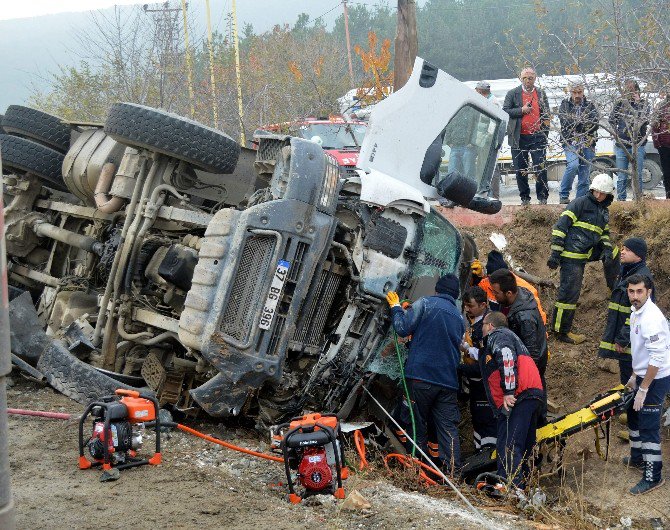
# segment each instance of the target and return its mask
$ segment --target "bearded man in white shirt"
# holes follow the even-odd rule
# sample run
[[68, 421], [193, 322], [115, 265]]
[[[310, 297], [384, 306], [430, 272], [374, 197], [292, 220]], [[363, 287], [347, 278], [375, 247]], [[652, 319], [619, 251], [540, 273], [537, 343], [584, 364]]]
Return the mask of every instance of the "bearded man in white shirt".
[[627, 292], [631, 303], [630, 328], [630, 335], [633, 373], [626, 386], [636, 390], [633, 409], [637, 414], [637, 418], [632, 418], [630, 441], [631, 455], [623, 460], [628, 465], [640, 468], [643, 472], [643, 479], [630, 490], [631, 494], [638, 495], [646, 493], [662, 485], [661, 424], [662, 407], [665, 397], [670, 391], [670, 333], [667, 319], [651, 299], [651, 281], [647, 276], [636, 274], [627, 278]]

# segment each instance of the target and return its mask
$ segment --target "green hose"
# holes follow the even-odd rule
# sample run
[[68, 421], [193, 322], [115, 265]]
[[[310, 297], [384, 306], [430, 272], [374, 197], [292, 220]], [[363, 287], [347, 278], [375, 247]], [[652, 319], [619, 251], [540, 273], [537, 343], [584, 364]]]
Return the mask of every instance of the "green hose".
[[[402, 381], [407, 402], [410, 413], [410, 417], [412, 426], [412, 438], [416, 443], [416, 425], [412, 402], [410, 396], [405, 375], [402, 357], [397, 333], [393, 331], [396, 351], [399, 364]], [[412, 444], [411, 454], [414, 458], [416, 449], [414, 444]]]

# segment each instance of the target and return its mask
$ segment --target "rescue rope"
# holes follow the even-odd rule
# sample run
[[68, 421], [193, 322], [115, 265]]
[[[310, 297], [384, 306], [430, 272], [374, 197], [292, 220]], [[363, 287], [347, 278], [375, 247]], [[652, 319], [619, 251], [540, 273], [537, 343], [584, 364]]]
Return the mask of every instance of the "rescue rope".
[[[493, 530], [498, 528], [492, 523], [485, 518], [484, 518], [480, 511], [475, 508], [461, 492], [456, 486], [439, 468], [421, 448], [417, 444], [413, 438], [408, 436], [408, 439], [429, 465], [434, 469], [436, 473], [457, 495], [480, 521], [485, 527]], [[363, 389], [398, 429], [402, 429], [395, 419], [391, 415], [373, 395], [364, 385]]]
[[[412, 438], [416, 439], [417, 436], [416, 431], [416, 426], [415, 417], [405, 375], [403, 362], [397, 333], [393, 330], [395, 347], [401, 375], [405, 396], [409, 410], [412, 427]], [[415, 447], [412, 445], [411, 456], [415, 457]], [[406, 431], [401, 428], [404, 433]]]

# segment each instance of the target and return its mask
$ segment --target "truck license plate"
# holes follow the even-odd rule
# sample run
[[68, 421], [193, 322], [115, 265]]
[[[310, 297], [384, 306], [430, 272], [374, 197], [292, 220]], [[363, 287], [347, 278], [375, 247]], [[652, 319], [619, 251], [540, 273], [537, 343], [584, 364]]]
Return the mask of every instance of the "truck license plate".
[[264, 306], [262, 310], [259, 324], [259, 328], [267, 330], [269, 329], [273, 320], [287, 274], [290, 264], [287, 260], [280, 260], [276, 268], [272, 281], [269, 293]]

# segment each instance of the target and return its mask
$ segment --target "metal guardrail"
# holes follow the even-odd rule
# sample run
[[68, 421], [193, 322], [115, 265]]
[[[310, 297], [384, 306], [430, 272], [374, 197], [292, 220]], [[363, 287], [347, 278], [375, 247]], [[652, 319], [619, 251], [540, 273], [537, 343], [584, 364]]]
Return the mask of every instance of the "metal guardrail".
[[[7, 268], [5, 248], [4, 227], [4, 215], [2, 191], [2, 185], [0, 181], [0, 528], [11, 530], [15, 529], [13, 500], [11, 491], [8, 448], [7, 402], [6, 397], [6, 377], [11, 371], [11, 359], [9, 325], [9, 308], [7, 278]], [[0, 175], [2, 175], [2, 162], [0, 157]]]

